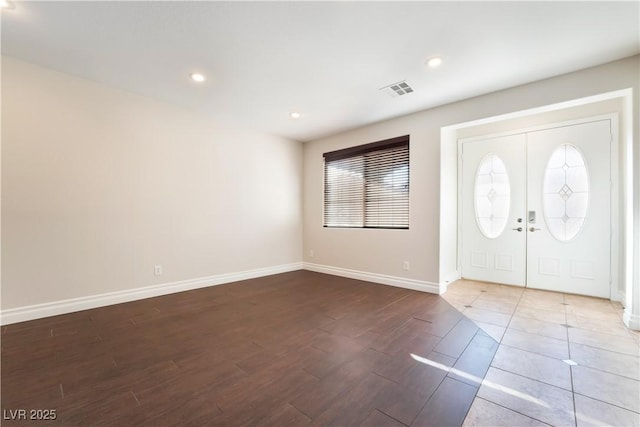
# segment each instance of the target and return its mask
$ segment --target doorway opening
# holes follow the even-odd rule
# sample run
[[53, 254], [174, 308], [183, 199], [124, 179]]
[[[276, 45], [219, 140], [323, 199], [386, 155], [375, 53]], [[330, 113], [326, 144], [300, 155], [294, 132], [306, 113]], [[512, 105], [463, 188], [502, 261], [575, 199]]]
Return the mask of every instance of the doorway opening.
[[616, 220], [611, 226], [611, 253], [614, 259], [611, 265], [611, 282], [609, 298], [615, 301], [620, 301], [625, 308], [625, 323], [632, 328], [640, 328], [635, 319], [640, 318], [640, 313], [631, 312], [631, 299], [640, 296], [640, 286], [633, 283], [633, 213], [632, 209], [633, 191], [633, 166], [632, 162], [633, 146], [632, 89], [627, 89], [536, 108], [457, 124], [441, 128], [441, 178], [440, 201], [440, 292], [445, 293], [448, 284], [462, 277], [460, 245], [459, 240], [461, 232], [458, 222], [459, 203], [458, 196], [458, 140], [476, 138], [484, 135], [514, 134], [514, 130], [547, 127], [551, 124], [574, 121], [582, 121], [586, 118], [614, 113], [618, 113], [618, 139], [612, 143], [612, 154], [619, 163], [619, 167], [611, 173], [612, 191], [618, 195], [610, 209]]
[[611, 265], [615, 258], [611, 246], [611, 226], [617, 222], [617, 192], [612, 191], [611, 170], [618, 170], [613, 140], [617, 141], [617, 115], [612, 115], [552, 125], [548, 127], [523, 129], [511, 133], [462, 139], [458, 143], [458, 180], [459, 262], [462, 278], [606, 298], [611, 296]]

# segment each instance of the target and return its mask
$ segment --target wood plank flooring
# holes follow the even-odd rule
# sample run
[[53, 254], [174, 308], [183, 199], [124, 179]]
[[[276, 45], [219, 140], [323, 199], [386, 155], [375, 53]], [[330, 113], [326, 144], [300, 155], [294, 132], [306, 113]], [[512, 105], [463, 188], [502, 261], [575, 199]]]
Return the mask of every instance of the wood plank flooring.
[[[2, 327], [2, 425], [127, 426], [183, 426], [187, 425], [262, 426], [461, 426], [498, 347], [497, 343], [443, 299], [435, 295], [305, 271], [299, 271], [15, 324]], [[56, 420], [10, 420], [17, 409], [42, 409], [55, 409]]]

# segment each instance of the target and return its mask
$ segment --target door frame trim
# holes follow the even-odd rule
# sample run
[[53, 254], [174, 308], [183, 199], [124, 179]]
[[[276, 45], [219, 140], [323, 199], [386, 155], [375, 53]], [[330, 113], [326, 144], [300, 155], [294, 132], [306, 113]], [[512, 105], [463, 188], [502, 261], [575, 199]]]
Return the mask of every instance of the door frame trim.
[[[619, 170], [619, 113], [614, 112], [564, 121], [548, 123], [505, 131], [485, 134], [467, 138], [462, 138], [457, 141], [458, 207], [463, 206], [462, 198], [463, 190], [462, 164], [463, 158], [463, 144], [477, 142], [502, 137], [520, 135], [529, 133], [602, 121], [609, 120], [611, 136], [609, 149], [610, 155], [609, 175], [611, 184], [610, 193], [610, 223], [609, 232], [610, 248], [609, 269], [610, 273], [609, 292], [609, 300], [621, 301], [618, 289], [620, 264], [619, 243], [619, 208], [620, 204], [618, 175], [613, 172]], [[458, 208], [457, 217], [457, 269], [462, 276], [462, 260], [463, 241], [462, 212]], [[525, 274], [525, 282], [522, 286], [527, 286]]]
[[621, 301], [625, 309], [623, 317], [625, 324], [630, 328], [640, 330], [640, 281], [634, 281], [634, 261], [638, 254], [634, 252], [634, 230], [636, 226], [633, 209], [634, 205], [634, 150], [633, 129], [636, 122], [633, 113], [633, 87], [608, 92], [522, 110], [453, 124], [441, 127], [440, 180], [439, 283], [443, 293], [446, 289], [448, 284], [460, 278], [460, 272], [457, 268], [457, 143], [459, 131], [463, 133], [470, 128], [513, 120], [518, 120], [548, 113], [562, 113], [575, 109], [586, 108], [598, 103], [612, 101], [621, 104], [614, 110], [620, 112], [619, 142], [618, 146], [621, 169], [618, 177], [619, 204], [618, 208], [620, 213], [618, 238], [620, 243], [619, 289], [611, 298]]

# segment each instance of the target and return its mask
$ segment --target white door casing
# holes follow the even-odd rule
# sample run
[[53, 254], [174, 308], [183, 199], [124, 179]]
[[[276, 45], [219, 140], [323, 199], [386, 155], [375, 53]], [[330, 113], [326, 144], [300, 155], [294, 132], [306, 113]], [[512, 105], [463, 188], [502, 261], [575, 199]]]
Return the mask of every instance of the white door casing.
[[[464, 278], [610, 298], [611, 240], [611, 119], [589, 122], [484, 139], [460, 142], [459, 146], [462, 154], [461, 180], [462, 184], [461, 205], [461, 271]], [[499, 173], [503, 162], [510, 189], [509, 213], [505, 223], [494, 219], [498, 226], [493, 229], [487, 227], [487, 206], [492, 206], [491, 214], [496, 215], [496, 194], [492, 190], [492, 176], [486, 176], [488, 159], [497, 159], [497, 190], [504, 177]]]

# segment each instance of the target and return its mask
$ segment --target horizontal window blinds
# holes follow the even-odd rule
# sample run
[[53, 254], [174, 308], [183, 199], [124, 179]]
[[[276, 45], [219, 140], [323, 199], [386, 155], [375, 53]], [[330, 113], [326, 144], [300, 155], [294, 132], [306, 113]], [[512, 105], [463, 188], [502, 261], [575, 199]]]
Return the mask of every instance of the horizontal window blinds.
[[324, 154], [325, 162], [324, 197], [324, 227], [394, 228], [409, 228], [409, 135], [397, 138], [345, 149]]

